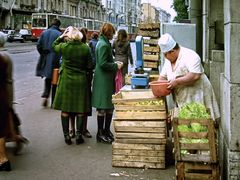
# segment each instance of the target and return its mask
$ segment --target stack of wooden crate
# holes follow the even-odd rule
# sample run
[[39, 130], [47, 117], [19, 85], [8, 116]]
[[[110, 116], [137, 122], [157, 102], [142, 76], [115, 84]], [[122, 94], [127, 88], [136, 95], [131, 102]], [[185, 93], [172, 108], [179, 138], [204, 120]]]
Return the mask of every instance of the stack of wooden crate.
[[115, 137], [115, 141], [112, 146], [112, 165], [119, 167], [135, 167], [152, 168], [156, 168], [165, 169], [165, 156], [166, 134], [166, 117], [167, 119], [165, 100], [164, 98], [155, 98], [153, 95], [151, 90], [147, 89], [136, 89], [134, 90], [124, 91], [120, 91], [118, 94], [114, 95], [112, 100], [114, 104], [115, 110], [114, 121]]
[[139, 29], [138, 34], [144, 37], [144, 46], [143, 50], [144, 52], [143, 56], [144, 64], [144, 68], [151, 68], [155, 70], [158, 70], [158, 68], [160, 60], [160, 49], [158, 45], [158, 40], [160, 36], [160, 23], [142, 23], [144, 24], [139, 24]]
[[[210, 179], [219, 180], [219, 164], [217, 158], [216, 142], [215, 131], [214, 123], [212, 119], [182, 119], [174, 118], [173, 121], [174, 146], [175, 157], [176, 163], [176, 176], [178, 180], [193, 179]], [[179, 132], [178, 127], [180, 125], [188, 126], [192, 123], [197, 123], [206, 128], [208, 132]], [[191, 142], [188, 142], [190, 138]]]

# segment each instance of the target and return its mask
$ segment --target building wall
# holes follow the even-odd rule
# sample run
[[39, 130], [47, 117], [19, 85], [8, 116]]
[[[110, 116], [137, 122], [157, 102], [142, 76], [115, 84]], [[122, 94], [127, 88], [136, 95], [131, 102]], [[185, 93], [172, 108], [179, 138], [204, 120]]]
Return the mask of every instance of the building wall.
[[[221, 173], [221, 179], [228, 180], [236, 180], [240, 179], [240, 139], [239, 135], [240, 123], [239, 124], [240, 116], [240, 77], [239, 73], [240, 65], [239, 61], [240, 57], [239, 50], [240, 36], [239, 38], [240, 30], [240, 13], [239, 9], [240, 5], [240, 0], [203, 0], [201, 5], [202, 9], [202, 19], [203, 58], [205, 62], [205, 66], [209, 71], [209, 76], [218, 100], [221, 112], [221, 118], [219, 123], [220, 125], [217, 133], [218, 137], [219, 161]], [[198, 4], [197, 9], [200, 8]]]
[[[15, 29], [27, 28], [26, 24], [31, 22], [31, 14], [35, 12], [49, 12], [61, 14], [66, 14], [71, 16], [75, 16], [96, 19], [103, 21], [106, 21], [105, 10], [102, 5], [100, 0], [71, 0], [1, 0], [0, 7], [0, 12], [1, 18], [0, 25], [0, 29], [8, 28]], [[31, 23], [28, 27], [31, 28]]]

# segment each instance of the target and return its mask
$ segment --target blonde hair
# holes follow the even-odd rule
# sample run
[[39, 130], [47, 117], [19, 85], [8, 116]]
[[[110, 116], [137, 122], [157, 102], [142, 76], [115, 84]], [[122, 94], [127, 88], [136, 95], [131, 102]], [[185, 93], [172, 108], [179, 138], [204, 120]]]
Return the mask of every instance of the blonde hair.
[[66, 39], [66, 40], [73, 41], [81, 41], [83, 37], [83, 35], [76, 27], [70, 26], [65, 30], [67, 36]]

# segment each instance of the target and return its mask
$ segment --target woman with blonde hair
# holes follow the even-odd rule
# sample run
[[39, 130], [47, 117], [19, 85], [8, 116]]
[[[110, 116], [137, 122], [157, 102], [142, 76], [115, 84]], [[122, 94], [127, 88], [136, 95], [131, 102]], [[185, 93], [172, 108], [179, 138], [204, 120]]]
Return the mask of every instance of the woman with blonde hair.
[[89, 48], [86, 44], [81, 42], [83, 36], [81, 32], [75, 27], [69, 26], [59, 38], [54, 41], [53, 46], [54, 50], [62, 55], [62, 63], [60, 68], [58, 84], [54, 101], [53, 106], [54, 109], [61, 110], [61, 115], [62, 127], [65, 140], [65, 143], [69, 145], [72, 144], [71, 138], [69, 134], [69, 118], [70, 114], [76, 114], [77, 118], [76, 125], [76, 144], [80, 144], [84, 142], [81, 129], [84, 116], [86, 112], [87, 106], [86, 102], [87, 88], [87, 72], [92, 71], [93, 65], [92, 60]]
[[98, 142], [108, 143], [111, 144], [114, 140], [113, 134], [111, 133], [110, 129], [112, 118], [114, 108], [112, 102], [112, 96], [115, 91], [115, 78], [117, 70], [122, 68], [123, 64], [121, 63], [114, 62], [113, 58], [112, 49], [110, 42], [109, 42], [113, 37], [115, 33], [115, 29], [112, 24], [108, 23], [104, 23], [100, 31], [100, 35], [99, 40], [97, 44], [95, 54], [96, 52], [96, 64], [94, 76], [93, 80], [92, 97], [92, 106], [96, 108], [98, 112], [97, 117], [98, 128], [97, 137]]

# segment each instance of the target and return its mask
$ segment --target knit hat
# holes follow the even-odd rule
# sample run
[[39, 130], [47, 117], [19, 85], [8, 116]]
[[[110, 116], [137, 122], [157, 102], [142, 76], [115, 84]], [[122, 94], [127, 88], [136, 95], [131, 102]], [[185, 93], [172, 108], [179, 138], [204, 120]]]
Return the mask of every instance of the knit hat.
[[159, 47], [160, 45], [161, 52], [165, 53], [171, 50], [175, 47], [176, 43], [175, 41], [170, 34], [166, 33], [167, 34], [163, 34], [160, 38], [158, 42]]

